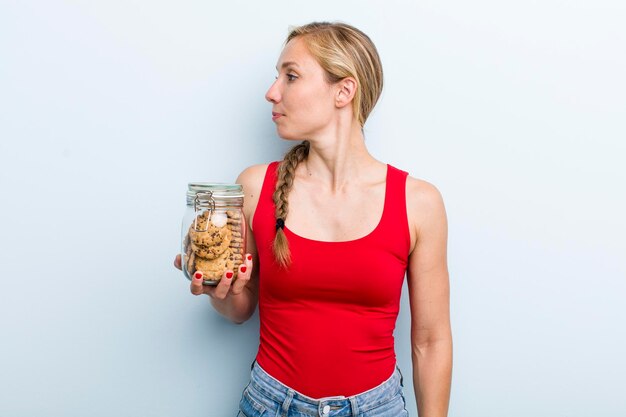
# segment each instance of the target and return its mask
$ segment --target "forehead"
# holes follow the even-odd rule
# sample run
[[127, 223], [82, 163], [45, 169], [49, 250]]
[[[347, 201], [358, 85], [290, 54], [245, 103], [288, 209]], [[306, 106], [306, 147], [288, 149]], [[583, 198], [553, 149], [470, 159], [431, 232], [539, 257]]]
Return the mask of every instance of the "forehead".
[[277, 63], [277, 70], [279, 70], [283, 67], [288, 65], [305, 70], [321, 70], [321, 67], [308, 50], [304, 42], [300, 38], [295, 38], [290, 41], [287, 44], [283, 49]]

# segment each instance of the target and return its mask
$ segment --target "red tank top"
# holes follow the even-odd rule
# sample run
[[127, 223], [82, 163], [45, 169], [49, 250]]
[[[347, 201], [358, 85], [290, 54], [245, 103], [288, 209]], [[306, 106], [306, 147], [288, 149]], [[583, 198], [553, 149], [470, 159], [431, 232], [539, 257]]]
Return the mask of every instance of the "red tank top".
[[273, 162], [268, 167], [253, 220], [253, 228], [259, 259], [259, 290], [260, 344], [257, 359], [259, 365], [277, 380], [301, 393], [314, 398], [342, 395], [351, 396], [374, 388], [392, 375], [396, 363], [393, 333], [399, 309], [399, 303], [410, 247], [410, 238], [406, 208], [405, 188], [407, 173], [387, 165], [386, 187], [383, 214], [376, 228], [366, 236], [352, 241], [334, 242], [316, 241], [299, 236], [284, 228], [290, 247], [292, 263], [288, 270], [280, 269], [275, 262], [271, 248], [275, 233], [274, 203], [272, 197], [276, 183], [278, 162]]

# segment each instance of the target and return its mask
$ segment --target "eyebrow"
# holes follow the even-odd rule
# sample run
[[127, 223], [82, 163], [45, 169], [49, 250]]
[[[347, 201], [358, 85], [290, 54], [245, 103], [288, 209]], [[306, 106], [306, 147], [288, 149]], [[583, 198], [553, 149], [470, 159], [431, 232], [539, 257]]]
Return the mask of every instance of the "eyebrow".
[[[292, 61], [286, 61], [281, 64], [281, 68], [289, 67], [290, 66], [298, 67], [297, 63]], [[276, 67], [277, 72], [278, 71], [278, 67]]]

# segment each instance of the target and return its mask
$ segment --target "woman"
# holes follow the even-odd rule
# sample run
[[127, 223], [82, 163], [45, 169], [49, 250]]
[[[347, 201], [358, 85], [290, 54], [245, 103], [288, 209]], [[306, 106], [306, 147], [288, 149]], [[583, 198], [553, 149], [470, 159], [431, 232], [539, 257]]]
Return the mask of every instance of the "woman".
[[[452, 344], [449, 316], [449, 287], [446, 255], [447, 223], [443, 202], [436, 188], [372, 157], [364, 144], [363, 127], [383, 88], [382, 68], [376, 48], [368, 37], [356, 28], [340, 23], [313, 23], [291, 30], [277, 64], [278, 76], [266, 94], [280, 138], [301, 142], [289, 151], [282, 162], [253, 166], [242, 172], [238, 179], [245, 192], [244, 212], [249, 226], [248, 253], [234, 283], [230, 270], [215, 288], [202, 285], [201, 272], [191, 281], [192, 294], [208, 294], [216, 310], [237, 324], [250, 318], [259, 302], [260, 320], [260, 344], [251, 379], [240, 401], [240, 415], [249, 417], [265, 415], [304, 416], [407, 416], [405, 409], [401, 375], [395, 363], [393, 331], [398, 313], [401, 289], [405, 273], [408, 279], [412, 323], [411, 330], [414, 387], [420, 417], [447, 416], [452, 364]], [[174, 263], [180, 267], [179, 256]]]

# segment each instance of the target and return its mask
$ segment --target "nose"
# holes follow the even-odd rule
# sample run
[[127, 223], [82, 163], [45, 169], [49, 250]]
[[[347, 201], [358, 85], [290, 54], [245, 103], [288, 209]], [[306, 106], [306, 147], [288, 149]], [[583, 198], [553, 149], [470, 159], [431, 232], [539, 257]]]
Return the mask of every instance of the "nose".
[[278, 80], [274, 81], [268, 90], [265, 95], [265, 99], [269, 102], [273, 103], [277, 103], [280, 101], [281, 97], [279, 89], [279, 80], [277, 79]]

